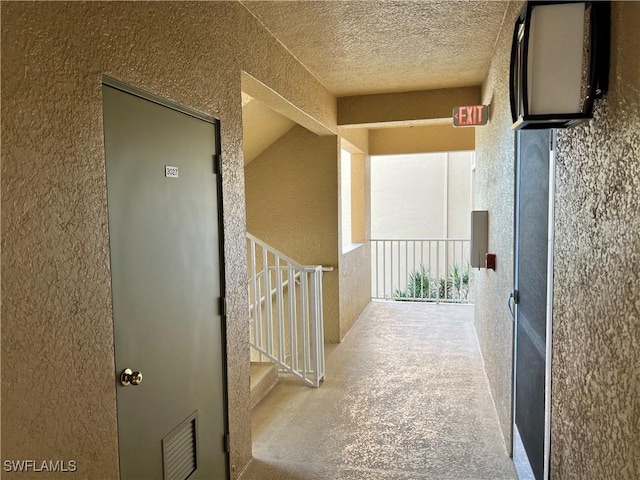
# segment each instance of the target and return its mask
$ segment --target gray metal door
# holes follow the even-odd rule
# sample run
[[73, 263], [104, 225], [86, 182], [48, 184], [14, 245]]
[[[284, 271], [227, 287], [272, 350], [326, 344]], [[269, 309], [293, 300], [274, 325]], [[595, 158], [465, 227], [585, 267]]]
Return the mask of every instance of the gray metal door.
[[[221, 311], [221, 274], [218, 194], [219, 182], [214, 170], [214, 157], [217, 148], [218, 124], [181, 112], [145, 98], [103, 85], [103, 98], [114, 324], [120, 469], [122, 480], [171, 479], [223, 479], [227, 477], [227, 456], [225, 452], [226, 402], [223, 341], [224, 333]], [[128, 368], [132, 374], [121, 375]]]
[[546, 419], [548, 396], [548, 344], [549, 272], [549, 237], [550, 200], [551, 142], [553, 133], [549, 130], [519, 130], [516, 135], [516, 161], [515, 262], [515, 295], [516, 299], [514, 361], [514, 438], [520, 438], [536, 480], [542, 480], [548, 467], [545, 452], [548, 430]]

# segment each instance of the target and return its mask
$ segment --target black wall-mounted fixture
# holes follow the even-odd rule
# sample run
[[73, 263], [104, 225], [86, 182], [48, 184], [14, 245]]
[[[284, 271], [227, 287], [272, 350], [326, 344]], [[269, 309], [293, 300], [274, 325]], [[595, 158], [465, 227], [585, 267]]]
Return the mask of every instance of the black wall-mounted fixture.
[[511, 54], [510, 91], [511, 110], [514, 124], [511, 129], [567, 128], [592, 118], [594, 100], [603, 96], [608, 88], [610, 48], [610, 1], [577, 2], [567, 1], [529, 1], [524, 5], [515, 25]]

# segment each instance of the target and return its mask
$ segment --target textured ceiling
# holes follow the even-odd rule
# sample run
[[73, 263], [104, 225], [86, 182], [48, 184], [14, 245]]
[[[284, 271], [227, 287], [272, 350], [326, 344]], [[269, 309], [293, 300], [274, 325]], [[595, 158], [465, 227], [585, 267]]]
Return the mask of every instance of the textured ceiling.
[[509, 2], [499, 1], [416, 0], [412, 1], [339, 0], [335, 1], [246, 1], [242, 2], [267, 29], [335, 95], [341, 96], [479, 85], [486, 75], [493, 47], [501, 26]]

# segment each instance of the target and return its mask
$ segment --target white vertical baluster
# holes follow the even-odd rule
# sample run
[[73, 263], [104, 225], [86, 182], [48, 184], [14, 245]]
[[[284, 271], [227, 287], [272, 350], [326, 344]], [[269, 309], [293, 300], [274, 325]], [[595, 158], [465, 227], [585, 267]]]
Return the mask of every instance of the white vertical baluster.
[[383, 293], [383, 299], [386, 299], [386, 241], [383, 241]]
[[[402, 242], [405, 246], [405, 288], [409, 287], [408, 286], [408, 241], [404, 241]], [[399, 253], [401, 249], [399, 246]]]
[[375, 240], [375, 298], [379, 298], [379, 261], [378, 257], [379, 253], [378, 250], [378, 246], [379, 242]]
[[[449, 252], [450, 247], [451, 249], [451, 255], [453, 258], [452, 262], [450, 266], [454, 268], [455, 268], [455, 247], [454, 243], [448, 240], [447, 241], [447, 252]], [[449, 287], [451, 292], [451, 296], [452, 298], [455, 294], [454, 282], [453, 281]]]
[[398, 272], [397, 281], [398, 285], [400, 288], [401, 274], [401, 250], [400, 241], [398, 241], [397, 244], [397, 253], [398, 251], [397, 258], [397, 274]]
[[444, 260], [445, 268], [444, 272], [445, 284], [445, 295], [444, 299], [447, 300], [449, 295], [448, 296], [449, 289], [452, 287], [449, 285], [448, 278], [449, 264], [449, 260], [448, 241], [446, 240], [442, 243], [444, 243], [444, 247], [445, 261]]
[[317, 388], [319, 385], [318, 373], [319, 369], [318, 340], [318, 334], [317, 330], [318, 320], [318, 308], [317, 301], [318, 303], [317, 286], [317, 271], [310, 272], [310, 289], [312, 293], [312, 296], [310, 304], [311, 308], [311, 325], [310, 332], [311, 336], [310, 343], [311, 347], [310, 351], [311, 357], [311, 368], [313, 376], [313, 383]]
[[297, 316], [296, 307], [296, 299], [295, 271], [290, 263], [288, 265], [288, 288], [289, 310], [289, 334], [290, 362], [292, 370], [297, 372], [297, 337], [296, 320]]
[[269, 356], [273, 356], [273, 338], [272, 325], [273, 317], [272, 313], [271, 278], [268, 262], [268, 251], [264, 246], [262, 247], [263, 253], [263, 282], [265, 309], [266, 333], [266, 350]]
[[278, 358], [280, 362], [285, 363], [286, 361], [285, 355], [284, 334], [284, 315], [283, 292], [283, 284], [282, 277], [281, 260], [280, 256], [276, 255], [275, 258], [276, 292], [276, 302], [278, 345]]
[[437, 291], [437, 295], [438, 303], [440, 300], [440, 292], [439, 288], [440, 284], [440, 274], [441, 276], [440, 269], [440, 242], [436, 240], [436, 263], [437, 281], [436, 285]]
[[318, 337], [319, 365], [319, 371], [317, 374], [318, 381], [316, 386], [319, 387], [320, 380], [325, 379], [325, 366], [324, 343], [323, 307], [323, 290], [322, 286], [323, 282], [323, 273], [322, 268], [319, 268], [318, 273], [317, 296], [319, 305], [318, 310], [319, 317], [317, 326], [318, 332], [317, 339]]
[[302, 331], [302, 360], [303, 366], [302, 371], [303, 379], [307, 380], [308, 372], [308, 357], [309, 337], [308, 333], [309, 315], [309, 303], [307, 287], [307, 277], [308, 273], [303, 269], [301, 272], [301, 283], [300, 287], [301, 291], [302, 311], [302, 325], [301, 323]]
[[[418, 271], [420, 267], [420, 263], [418, 257], [417, 248], [417, 244], [420, 243], [419, 240], [415, 239], [411, 241], [413, 246], [412, 249], [412, 260], [410, 263], [412, 273], [413, 272]], [[418, 294], [420, 299], [422, 296], [422, 284], [419, 290], [418, 289], [417, 296]]]
[[[420, 265], [424, 266], [424, 243], [421, 239], [420, 242]], [[423, 297], [424, 297], [424, 290], [422, 286], [421, 288], [421, 292]], [[428, 298], [429, 294], [427, 291], [427, 296]]]
[[[262, 338], [261, 317], [261, 306], [258, 273], [258, 267], [256, 263], [256, 245], [254, 240], [250, 238], [251, 270], [251, 283], [253, 291], [253, 302], [254, 336], [254, 343], [261, 349]], [[260, 352], [259, 358], [260, 362], [264, 360], [262, 355]]]
[[[257, 345], [260, 350], [264, 350], [263, 324], [262, 305], [262, 301], [260, 300], [259, 309], [259, 315], [258, 313], [256, 328], [258, 332], [258, 336]], [[258, 299], [263, 299], [262, 298], [262, 285], [260, 281], [258, 281]], [[259, 356], [260, 362], [264, 362], [264, 356], [262, 351]]]
[[390, 241], [390, 268], [391, 276], [390, 274], [391, 279], [390, 290], [390, 294], [391, 296], [393, 292], [394, 278], [393, 257], [393, 241]]
[[[453, 265], [457, 267], [456, 244], [457, 242], [453, 241]], [[460, 269], [458, 272], [460, 276], [459, 275], [459, 280], [460, 282], [458, 286], [458, 295], [460, 295], [462, 284], [462, 272]]]

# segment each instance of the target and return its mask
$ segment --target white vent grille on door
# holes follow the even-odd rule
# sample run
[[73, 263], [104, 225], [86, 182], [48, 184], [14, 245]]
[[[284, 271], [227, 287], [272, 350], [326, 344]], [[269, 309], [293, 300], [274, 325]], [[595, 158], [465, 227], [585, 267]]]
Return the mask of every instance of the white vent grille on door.
[[197, 468], [197, 412], [195, 412], [162, 440], [164, 472], [164, 480], [186, 480]]

